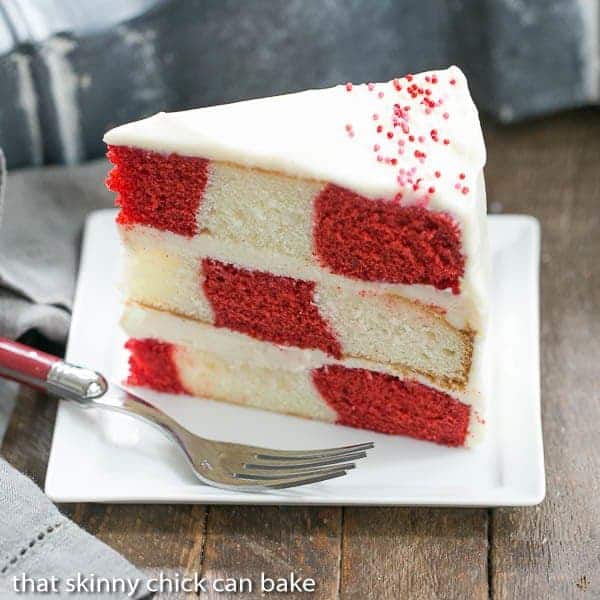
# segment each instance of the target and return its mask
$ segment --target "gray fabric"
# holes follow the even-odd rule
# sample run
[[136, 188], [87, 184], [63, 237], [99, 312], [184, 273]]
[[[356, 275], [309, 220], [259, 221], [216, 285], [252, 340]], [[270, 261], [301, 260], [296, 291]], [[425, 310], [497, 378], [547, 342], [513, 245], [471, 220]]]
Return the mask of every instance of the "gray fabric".
[[[79, 241], [85, 217], [90, 210], [112, 205], [112, 197], [101, 185], [108, 167], [104, 160], [74, 168], [49, 168], [11, 173], [6, 181], [0, 152], [0, 312], [0, 335], [15, 338], [34, 328], [56, 342], [64, 342], [68, 329], [77, 269]], [[137, 593], [92, 594], [93, 598], [139, 598], [147, 594], [143, 575], [122, 557], [65, 518], [33, 482], [16, 471], [0, 457], [0, 597], [28, 598], [41, 596], [15, 592], [14, 577], [24, 574], [33, 580], [57, 578], [57, 592], [49, 595], [58, 598], [90, 598], [90, 593], [70, 593], [67, 580], [79, 576], [86, 577], [93, 574], [98, 578], [117, 578], [140, 583]], [[6, 428], [18, 386], [0, 380], [0, 442]], [[2, 203], [2, 187], [6, 188]]]
[[[41, 594], [19, 593], [15, 589], [15, 576], [20, 586], [22, 574], [34, 581], [55, 577], [57, 593], [52, 593], [50, 597], [75, 599], [96, 598], [141, 598], [147, 594], [145, 581], [142, 574], [116, 552], [100, 542], [63, 516], [34, 483], [16, 471], [4, 461], [0, 460], [0, 597], [39, 598]], [[88, 578], [93, 575], [98, 579], [103, 577], [124, 579], [137, 589], [137, 593], [90, 594], [82, 590], [78, 593], [69, 593], [69, 581], [78, 577]], [[121, 585], [115, 581], [114, 586]], [[31, 592], [30, 587], [24, 590]]]
[[74, 290], [81, 233], [86, 215], [95, 208], [110, 207], [113, 203], [113, 195], [105, 189], [103, 183], [108, 165], [104, 159], [72, 168], [53, 167], [18, 171], [8, 174], [0, 234], [0, 335], [14, 338], [35, 327], [48, 338], [58, 342], [66, 341]]

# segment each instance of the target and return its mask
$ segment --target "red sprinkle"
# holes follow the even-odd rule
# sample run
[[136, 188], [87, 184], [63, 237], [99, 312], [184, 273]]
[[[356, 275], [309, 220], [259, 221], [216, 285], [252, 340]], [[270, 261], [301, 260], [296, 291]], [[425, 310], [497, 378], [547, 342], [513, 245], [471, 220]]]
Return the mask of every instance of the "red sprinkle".
[[436, 178], [440, 178], [441, 176], [441, 172], [439, 171], [435, 171], [435, 176]]
[[466, 195], [467, 194], [469, 193], [469, 188], [466, 186], [465, 185], [462, 189], [462, 194]]
[[353, 84], [350, 82], [345, 83], [346, 91], [350, 92], [353, 88]]
[[460, 173], [459, 176], [460, 179], [463, 180], [464, 180], [466, 176], [465, 173]]

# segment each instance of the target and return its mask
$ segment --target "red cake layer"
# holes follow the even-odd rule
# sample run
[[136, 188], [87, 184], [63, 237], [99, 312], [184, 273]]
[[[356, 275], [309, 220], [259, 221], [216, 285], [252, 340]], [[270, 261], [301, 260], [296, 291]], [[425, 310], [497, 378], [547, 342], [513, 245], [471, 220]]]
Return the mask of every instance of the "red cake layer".
[[445, 213], [430, 211], [418, 206], [402, 206], [398, 203], [380, 200], [372, 200], [335, 185], [327, 185], [315, 200], [314, 240], [316, 253], [322, 265], [328, 267], [335, 273], [365, 280], [407, 284], [428, 284], [440, 289], [451, 288], [454, 293], [459, 293], [459, 279], [464, 273], [464, 258], [461, 253], [460, 233], [455, 223]]
[[341, 346], [322, 317], [313, 301], [314, 283], [268, 273], [243, 269], [211, 259], [205, 258], [202, 262], [204, 276], [203, 289], [213, 308], [216, 326], [229, 328], [249, 335], [258, 339], [279, 344], [305, 348], [320, 349], [337, 358], [341, 358]]
[[313, 371], [313, 380], [320, 394], [337, 413], [340, 424], [392, 434], [408, 436], [450, 446], [463, 446], [469, 429], [470, 407], [444, 393], [414, 381], [404, 381], [390, 375], [361, 369], [353, 369], [340, 366], [326, 366]]
[[196, 214], [206, 186], [208, 173], [208, 161], [204, 159], [180, 156], [176, 154], [165, 155], [149, 151], [121, 146], [109, 146], [107, 156], [115, 166], [110, 173], [107, 180], [107, 187], [118, 194], [116, 204], [122, 208], [117, 219], [120, 224], [141, 224], [191, 237], [196, 233]]
[[174, 345], [153, 339], [129, 339], [125, 346], [130, 351], [129, 364], [129, 375], [126, 383], [133, 386], [143, 386], [163, 392], [174, 393], [186, 393], [180, 379], [173, 357]]

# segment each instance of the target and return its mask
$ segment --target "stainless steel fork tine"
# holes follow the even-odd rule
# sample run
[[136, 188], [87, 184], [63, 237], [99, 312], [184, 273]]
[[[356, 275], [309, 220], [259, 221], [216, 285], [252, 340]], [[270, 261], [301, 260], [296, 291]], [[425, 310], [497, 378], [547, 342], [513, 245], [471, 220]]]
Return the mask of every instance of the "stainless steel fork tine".
[[267, 488], [274, 489], [282, 489], [294, 487], [321, 482], [332, 479], [341, 477], [346, 475], [346, 471], [335, 471], [330, 474], [317, 476], [303, 479], [295, 480], [290, 480], [286, 482], [276, 483], [270, 483]]
[[329, 472], [335, 470], [351, 470], [357, 466], [353, 463], [343, 463], [332, 466], [330, 465], [319, 467], [296, 467], [292, 469], [283, 470], [265, 469], [261, 467], [250, 467], [244, 464], [244, 469], [238, 474], [252, 475], [266, 479], [271, 479], [293, 477], [301, 476], [302, 475], [307, 476], [324, 472]]
[[295, 479], [301, 477], [305, 478], [337, 471], [345, 470], [349, 468], [354, 468], [354, 465], [350, 465], [350, 467], [346, 466], [316, 469], [306, 471], [285, 473], [261, 472], [255, 473], [251, 471], [244, 470], [233, 474], [236, 479], [247, 480], [258, 480], [267, 482], [272, 481], [276, 481], [290, 479]]
[[268, 470], [285, 470], [327, 466], [337, 465], [346, 461], [350, 462], [364, 458], [368, 455], [363, 451], [332, 457], [333, 458], [319, 459], [309, 458], [305, 460], [290, 461], [289, 459], [260, 459], [255, 462], [249, 462], [244, 464], [244, 468], [252, 468]]
[[346, 471], [342, 470], [333, 470], [310, 475], [304, 474], [291, 478], [277, 478], [268, 480], [262, 479], [238, 479], [244, 483], [251, 489], [258, 489], [262, 488], [275, 489], [279, 489], [292, 487], [324, 481], [346, 475]]
[[317, 458], [326, 458], [344, 455], [353, 452], [368, 450], [374, 448], [374, 442], [366, 443], [329, 449], [290, 451], [261, 448], [256, 450], [256, 457], [263, 459], [290, 460]]

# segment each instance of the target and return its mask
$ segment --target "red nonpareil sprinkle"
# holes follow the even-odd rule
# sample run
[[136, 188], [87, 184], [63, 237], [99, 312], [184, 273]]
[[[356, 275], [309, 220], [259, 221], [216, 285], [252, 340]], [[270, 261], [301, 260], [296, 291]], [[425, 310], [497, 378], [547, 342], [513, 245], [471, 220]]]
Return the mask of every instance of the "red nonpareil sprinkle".
[[435, 171], [435, 173], [434, 173], [436, 178], [440, 178], [441, 176], [441, 172], [439, 171]]
[[408, 138], [410, 142], [414, 142], [415, 140], [415, 139], [414, 135], [410, 135], [409, 138]]
[[374, 113], [372, 116], [373, 120], [377, 121], [379, 118], [379, 117], [378, 113]]
[[459, 175], [459, 179], [464, 180], [466, 176], [465, 173], [460, 173]]
[[411, 82], [413, 79], [413, 75], [409, 73], [405, 77], [407, 81]]
[[378, 125], [376, 129], [376, 130], [377, 133], [381, 133], [383, 131], [383, 127], [382, 125]]
[[429, 88], [428, 87], [425, 91], [425, 94], [428, 96], [432, 94], [432, 90]]
[[401, 91], [402, 89], [402, 87], [399, 80], [398, 79], [394, 79], [393, 81], [393, 85], [396, 91]]
[[438, 139], [438, 133], [437, 129], [432, 129], [430, 133], [431, 138], [435, 141], [439, 140]]
[[351, 82], [347, 82], [345, 85], [346, 91], [350, 92], [353, 88], [353, 84]]
[[381, 155], [377, 155], [377, 160], [378, 162], [382, 162], [383, 160], [383, 156]]
[[419, 142], [420, 143], [424, 143], [425, 141], [425, 137], [421, 135], [417, 138]]
[[382, 99], [384, 97], [384, 93], [383, 91], [379, 91], [378, 94], [378, 98]]
[[449, 82], [451, 85], [455, 85], [456, 84], [456, 80], [453, 78], [452, 79], [451, 78]]
[[431, 77], [428, 75], [425, 76], [425, 81], [429, 83], [430, 81], [431, 83]]
[[347, 131], [351, 131], [352, 129], [352, 125], [348, 123], [348, 124], [345, 125], [346, 132]]
[[373, 83], [369, 82], [367, 85], [367, 87], [369, 91], [373, 91], [373, 90], [375, 86]]
[[373, 149], [376, 153], [377, 152], [380, 150], [380, 146], [379, 144], [375, 144], [373, 147]]
[[443, 113], [443, 117], [444, 119], [448, 119], [449, 118], [449, 114], [450, 113], [447, 112]]
[[469, 188], [466, 186], [464, 186], [461, 191], [462, 191], [462, 194], [465, 195], [469, 193]]
[[390, 164], [395, 165], [397, 164], [397, 159], [395, 158], [391, 158], [390, 160]]
[[450, 141], [450, 140], [446, 138], [446, 139], [443, 140], [443, 144], [445, 145], [449, 145]]
[[432, 186], [428, 188], [428, 193], [430, 194], [434, 194], [435, 192], [435, 187]]
[[436, 75], [433, 75], [431, 81], [432, 84], [436, 84], [438, 81], [438, 79]]
[[388, 131], [387, 134], [386, 133], [388, 139], [392, 139], [394, 137], [394, 133], [392, 131]]

